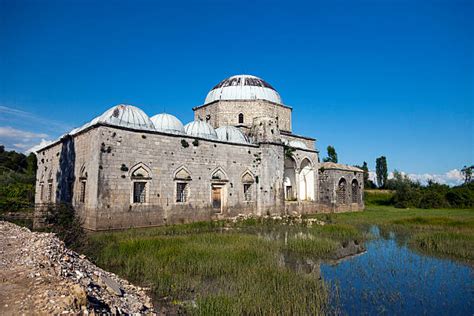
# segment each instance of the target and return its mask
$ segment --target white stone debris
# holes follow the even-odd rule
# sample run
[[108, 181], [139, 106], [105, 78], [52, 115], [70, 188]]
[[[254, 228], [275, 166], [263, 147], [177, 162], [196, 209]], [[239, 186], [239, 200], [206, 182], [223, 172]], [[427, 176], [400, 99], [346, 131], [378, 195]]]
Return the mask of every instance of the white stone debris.
[[145, 292], [145, 289], [133, 285], [112, 273], [103, 270], [93, 264], [84, 256], [69, 249], [53, 233], [44, 233], [32, 232], [28, 229], [8, 222], [0, 221], [0, 314], [4, 315], [27, 314], [79, 314], [88, 315], [107, 314], [156, 315], [151, 299]]
[[296, 224], [305, 226], [310, 227], [313, 225], [321, 225], [321, 226], [325, 225], [325, 222], [316, 218], [306, 218], [299, 214], [296, 213], [292, 215], [270, 215], [260, 216], [252, 214], [239, 214], [236, 216], [229, 219], [232, 223], [236, 223], [242, 221], [249, 220], [247, 219], [266, 220], [277, 221], [281, 224], [286, 225], [294, 225]]

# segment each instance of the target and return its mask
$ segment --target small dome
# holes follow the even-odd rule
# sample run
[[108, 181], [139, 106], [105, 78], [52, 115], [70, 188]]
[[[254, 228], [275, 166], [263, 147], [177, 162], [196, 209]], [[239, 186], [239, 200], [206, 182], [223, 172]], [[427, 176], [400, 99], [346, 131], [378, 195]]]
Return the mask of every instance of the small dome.
[[184, 133], [184, 127], [180, 120], [174, 116], [169, 114], [163, 113], [161, 114], [157, 114], [150, 118], [150, 119], [154, 125], [155, 129], [158, 131], [171, 133], [180, 134]]
[[206, 104], [219, 100], [265, 100], [280, 104], [283, 104], [279, 94], [272, 86], [262, 79], [251, 75], [237, 75], [228, 78], [222, 81], [213, 88], [206, 96], [205, 103]]
[[290, 141], [288, 145], [291, 147], [304, 149], [308, 149], [308, 148], [302, 141], [296, 140], [292, 140], [294, 141]]
[[233, 126], [223, 126], [216, 129], [217, 136], [219, 140], [227, 142], [240, 143], [245, 144], [249, 143], [247, 137], [237, 128]]
[[217, 135], [216, 132], [212, 126], [205, 122], [201, 121], [195, 121], [185, 124], [184, 129], [187, 135], [198, 137], [212, 139], [217, 139]]
[[155, 130], [154, 126], [147, 114], [140, 109], [131, 105], [127, 105], [121, 104], [113, 107], [108, 110], [101, 115], [90, 122], [90, 126], [97, 123], [106, 123], [111, 125], [120, 126], [139, 129], [150, 130]]

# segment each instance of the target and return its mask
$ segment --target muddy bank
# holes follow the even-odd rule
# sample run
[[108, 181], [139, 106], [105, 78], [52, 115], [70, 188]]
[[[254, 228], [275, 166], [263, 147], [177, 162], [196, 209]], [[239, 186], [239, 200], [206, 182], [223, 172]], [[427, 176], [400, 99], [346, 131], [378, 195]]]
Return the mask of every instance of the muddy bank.
[[150, 299], [143, 288], [137, 287], [109, 272], [102, 270], [93, 264], [84, 256], [66, 248], [62, 242], [52, 234], [32, 232], [28, 229], [8, 222], [0, 221], [0, 314], [4, 315], [31, 314], [55, 314], [68, 313], [97, 314], [102, 313], [125, 314], [153, 314], [154, 310]]

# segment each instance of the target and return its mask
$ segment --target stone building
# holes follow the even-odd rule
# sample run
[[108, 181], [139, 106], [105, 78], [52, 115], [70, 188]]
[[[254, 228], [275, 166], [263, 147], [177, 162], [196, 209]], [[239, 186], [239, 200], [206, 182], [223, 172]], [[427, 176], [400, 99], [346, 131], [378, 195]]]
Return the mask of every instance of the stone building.
[[160, 114], [150, 117], [141, 110], [131, 105], [116, 105], [84, 126], [75, 129], [37, 151], [38, 167], [36, 186], [36, 225], [41, 225], [41, 217], [48, 205], [58, 203], [70, 203], [82, 219], [86, 229], [97, 230], [151, 226], [231, 217], [241, 214], [263, 215], [363, 210], [363, 173], [360, 169], [339, 164], [321, 163], [314, 139], [292, 133], [292, 108], [283, 103], [279, 94], [270, 84], [255, 76], [239, 75], [223, 80], [209, 92], [203, 105], [194, 107], [195, 120], [184, 126], [176, 117], [169, 114]]

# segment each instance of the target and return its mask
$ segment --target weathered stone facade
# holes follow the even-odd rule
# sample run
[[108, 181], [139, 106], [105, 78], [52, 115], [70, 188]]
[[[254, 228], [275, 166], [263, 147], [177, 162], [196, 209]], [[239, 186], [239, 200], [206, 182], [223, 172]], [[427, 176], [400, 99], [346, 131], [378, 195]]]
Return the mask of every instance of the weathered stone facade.
[[[291, 134], [291, 108], [265, 100], [231, 101], [219, 100], [194, 109], [196, 119], [208, 120], [215, 128], [225, 125], [240, 126], [250, 141], [243, 143], [238, 143], [201, 135], [197, 136], [175, 131], [165, 132], [143, 127], [147, 122], [134, 125], [128, 121], [124, 124], [118, 121], [121, 111], [139, 111], [134, 107], [119, 106], [106, 112], [112, 120], [104, 121], [100, 117], [38, 151], [38, 168], [36, 188], [37, 219], [35, 225], [41, 225], [41, 214], [47, 205], [58, 203], [71, 203], [84, 222], [84, 227], [91, 230], [100, 230], [161, 225], [232, 217], [241, 214], [285, 214], [356, 210], [363, 209], [363, 177], [360, 169], [341, 165], [331, 166], [320, 163], [314, 139]], [[244, 124], [238, 123], [240, 113], [244, 115]], [[346, 184], [343, 198], [341, 181]]]
[[[278, 123], [279, 130], [291, 132], [291, 118], [292, 108], [285, 105], [279, 104], [265, 100], [220, 100], [214, 102], [196, 107], [194, 109], [195, 120], [202, 120], [206, 121], [215, 128], [226, 125], [241, 126], [250, 128], [254, 118], [261, 117], [270, 117], [275, 119]], [[239, 121], [239, 116], [244, 119], [239, 122]]]

